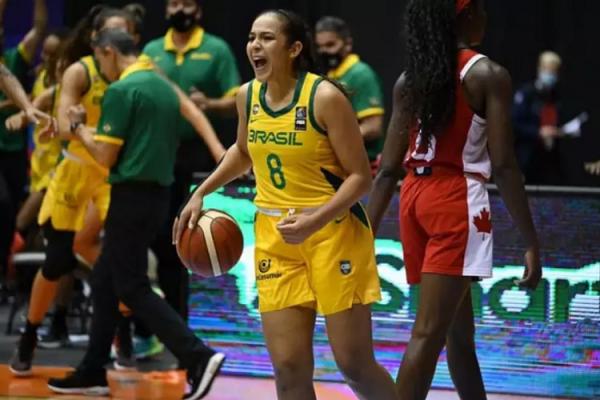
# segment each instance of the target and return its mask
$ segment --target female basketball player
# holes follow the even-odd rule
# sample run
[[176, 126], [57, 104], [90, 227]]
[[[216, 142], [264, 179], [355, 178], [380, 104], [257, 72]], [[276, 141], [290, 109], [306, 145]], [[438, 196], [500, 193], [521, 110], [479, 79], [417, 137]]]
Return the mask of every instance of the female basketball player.
[[470, 288], [473, 278], [491, 277], [492, 257], [492, 237], [489, 199], [484, 183], [494, 174], [495, 181], [526, 245], [524, 278], [516, 283], [525, 288], [535, 288], [541, 277], [539, 246], [514, 153], [510, 121], [511, 97], [510, 77], [504, 68], [470, 49], [482, 40], [485, 22], [483, 0], [411, 0], [407, 9], [408, 65], [394, 87], [394, 108], [387, 141], [384, 149], [382, 167], [371, 194], [369, 212], [376, 230], [405, 166], [408, 172], [401, 189], [400, 221], [407, 277], [410, 284], [421, 283], [418, 311], [411, 338], [402, 362], [397, 381], [400, 398], [414, 400], [426, 398], [441, 350], [446, 344], [450, 373], [461, 398], [478, 400], [486, 397], [474, 346], [474, 326]]
[[241, 175], [250, 167], [254, 169], [257, 185], [256, 247], [255, 251], [256, 275], [264, 334], [274, 368], [278, 399], [314, 399], [312, 338], [317, 310], [325, 315], [328, 335], [336, 362], [348, 383], [361, 399], [396, 399], [395, 389], [389, 375], [375, 360], [372, 345], [370, 304], [380, 299], [380, 290], [375, 261], [373, 239], [367, 218], [358, 200], [371, 186], [369, 165], [354, 112], [344, 94], [333, 84], [310, 72], [314, 70], [313, 45], [309, 29], [300, 17], [288, 11], [275, 10], [262, 13], [254, 20], [247, 45], [247, 54], [257, 78], [244, 85], [236, 97], [239, 120], [237, 141], [228, 151], [220, 165], [193, 195], [174, 224], [174, 241], [178, 239], [186, 225], [195, 226], [201, 212], [203, 197]]
[[[79, 141], [72, 139], [67, 113], [69, 107], [82, 103], [87, 110], [87, 125], [95, 126], [99, 117], [101, 100], [108, 83], [101, 75], [92, 56], [81, 57], [91, 52], [90, 41], [93, 33], [106, 28], [121, 28], [133, 34], [135, 22], [130, 14], [121, 10], [95, 6], [78, 25], [66, 40], [60, 56], [68, 67], [62, 77], [58, 114], [58, 130], [61, 138], [71, 140], [48, 186], [37, 221], [43, 228], [47, 242], [45, 263], [35, 278], [30, 301], [26, 327], [9, 368], [15, 375], [31, 375], [31, 364], [37, 340], [37, 330], [56, 294], [59, 278], [73, 270], [77, 264], [73, 251], [75, 232], [81, 230], [91, 201], [97, 210], [96, 221], [105, 219], [110, 197], [110, 187], [106, 181], [109, 171], [96, 162]], [[98, 234], [102, 223], [96, 223], [95, 234], [90, 237], [93, 248], [91, 252], [95, 258], [99, 250]]]

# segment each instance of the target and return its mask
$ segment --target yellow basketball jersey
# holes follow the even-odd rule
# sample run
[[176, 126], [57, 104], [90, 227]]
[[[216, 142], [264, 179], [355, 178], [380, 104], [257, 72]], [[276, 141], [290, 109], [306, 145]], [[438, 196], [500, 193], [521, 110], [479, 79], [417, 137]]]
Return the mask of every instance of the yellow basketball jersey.
[[299, 76], [293, 98], [289, 105], [279, 110], [271, 110], [266, 101], [267, 84], [254, 80], [249, 83], [247, 100], [248, 146], [256, 179], [257, 193], [255, 200], [256, 206], [270, 208], [316, 207], [326, 203], [335, 193], [336, 189], [343, 181], [345, 174], [333, 150], [326, 131], [316, 123], [313, 107], [316, 88], [323, 78], [311, 73], [305, 73]]
[[[89, 86], [87, 91], [82, 98], [81, 103], [86, 110], [87, 118], [86, 126], [96, 129], [101, 113], [101, 105], [104, 94], [109, 84], [109, 82], [103, 77], [95, 60], [92, 56], [87, 56], [80, 59], [80, 63], [84, 66], [87, 72]], [[108, 170], [98, 164], [85, 148], [83, 144], [78, 140], [71, 140], [68, 146], [67, 151], [71, 154], [87, 162], [95, 164], [107, 172]]]
[[42, 69], [39, 73], [32, 87], [31, 94], [32, 98], [34, 98], [34, 99], [40, 95], [44, 90], [48, 88], [46, 84], [46, 79], [47, 73], [46, 69]]

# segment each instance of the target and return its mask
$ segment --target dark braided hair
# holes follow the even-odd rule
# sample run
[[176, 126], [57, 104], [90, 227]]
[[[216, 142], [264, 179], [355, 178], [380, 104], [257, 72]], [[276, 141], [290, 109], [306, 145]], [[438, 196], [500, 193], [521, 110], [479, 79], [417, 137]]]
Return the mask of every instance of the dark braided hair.
[[450, 121], [454, 114], [456, 105], [457, 47], [456, 18], [456, 0], [410, 0], [407, 6], [406, 18], [407, 54], [406, 84], [405, 94], [407, 98], [407, 103], [414, 118], [419, 120], [422, 133], [427, 138], [433, 135], [437, 135]]

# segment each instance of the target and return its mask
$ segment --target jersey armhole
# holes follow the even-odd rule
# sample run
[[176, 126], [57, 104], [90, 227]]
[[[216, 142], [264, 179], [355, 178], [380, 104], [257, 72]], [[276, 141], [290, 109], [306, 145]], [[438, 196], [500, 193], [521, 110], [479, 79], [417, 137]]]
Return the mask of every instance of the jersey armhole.
[[84, 62], [80, 60], [79, 63], [84, 67], [86, 74], [86, 87], [82, 94], [82, 98], [85, 94], [87, 94], [91, 88], [91, 75], [88, 67]]
[[248, 84], [246, 99], [246, 125], [248, 125], [249, 124], [251, 108], [252, 98], [254, 80], [251, 80]]
[[318, 85], [324, 81], [324, 80], [321, 76], [315, 80], [311, 89], [308, 108], [309, 118], [311, 124], [315, 130], [324, 135], [327, 135], [327, 131], [322, 127], [318, 123], [315, 116], [314, 111], [314, 98], [315, 98]]

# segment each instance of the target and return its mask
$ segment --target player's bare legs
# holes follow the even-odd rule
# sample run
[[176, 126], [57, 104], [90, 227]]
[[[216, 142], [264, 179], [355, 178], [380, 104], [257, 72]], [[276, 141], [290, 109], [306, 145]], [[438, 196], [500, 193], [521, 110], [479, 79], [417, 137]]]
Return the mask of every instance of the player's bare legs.
[[461, 304], [470, 288], [471, 277], [449, 276], [425, 273], [420, 284], [419, 302], [416, 320], [413, 327], [411, 338], [401, 364], [396, 383], [401, 400], [424, 400], [427, 396], [435, 370], [439, 355], [445, 344], [448, 333], [460, 304]]
[[274, 368], [277, 392], [277, 399], [282, 400], [317, 400], [313, 384], [314, 361], [313, 354], [313, 334], [315, 319], [315, 311], [311, 309], [302, 307], [294, 307], [283, 310], [262, 313], [262, 324], [267, 347]]
[[373, 351], [371, 315], [370, 305], [355, 304], [351, 309], [327, 316], [326, 321], [329, 340], [336, 362], [346, 381], [360, 400], [397, 400], [396, 390], [392, 379], [389, 374], [375, 359]]
[[485, 389], [476, 354], [475, 343], [475, 328], [473, 314], [473, 309], [470, 290], [468, 290], [461, 304], [460, 304], [449, 330], [446, 340], [446, 348], [449, 371], [455, 386], [461, 399], [466, 399], [481, 400], [486, 399]]

